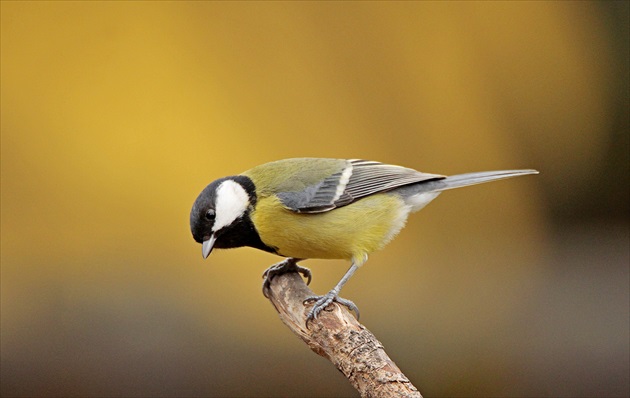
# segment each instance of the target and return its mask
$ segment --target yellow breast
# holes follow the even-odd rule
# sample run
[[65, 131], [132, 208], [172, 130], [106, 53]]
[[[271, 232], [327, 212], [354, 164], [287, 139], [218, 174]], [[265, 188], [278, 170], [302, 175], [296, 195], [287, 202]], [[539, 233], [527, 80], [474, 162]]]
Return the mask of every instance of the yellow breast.
[[389, 194], [377, 194], [362, 199], [352, 204], [327, 212], [315, 214], [299, 214], [286, 209], [275, 196], [260, 198], [251, 217], [263, 242], [267, 245], [278, 248], [278, 253], [284, 256], [297, 258], [346, 259], [361, 263], [368, 254], [381, 248], [393, 238], [403, 227], [410, 210], [399, 197]]

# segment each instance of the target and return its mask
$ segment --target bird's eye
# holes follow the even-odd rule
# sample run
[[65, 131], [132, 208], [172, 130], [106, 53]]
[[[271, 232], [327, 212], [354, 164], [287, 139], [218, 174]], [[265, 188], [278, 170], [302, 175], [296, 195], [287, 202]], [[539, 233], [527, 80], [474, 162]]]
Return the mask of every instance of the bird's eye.
[[215, 219], [215, 211], [214, 209], [210, 209], [205, 213], [205, 217], [206, 219], [211, 221]]

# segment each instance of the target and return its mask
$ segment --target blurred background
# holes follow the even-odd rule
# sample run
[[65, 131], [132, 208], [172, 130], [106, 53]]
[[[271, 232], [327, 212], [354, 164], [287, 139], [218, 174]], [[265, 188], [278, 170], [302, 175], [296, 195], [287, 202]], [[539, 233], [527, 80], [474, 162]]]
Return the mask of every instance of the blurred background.
[[[189, 209], [200, 190], [211, 181], [275, 159], [306, 156], [373, 159], [442, 174], [513, 168], [537, 168], [542, 174], [448, 192], [409, 220], [407, 228], [383, 251], [374, 254], [341, 292], [360, 306], [363, 323], [381, 340], [390, 356], [426, 397], [545, 397], [628, 396], [629, 388], [629, 46], [629, 2], [601, 2], [19, 2], [1, 2], [1, 396], [140, 396], [144, 397], [223, 396], [357, 396], [347, 381], [329, 362], [313, 353], [282, 324], [272, 306], [261, 294], [261, 273], [280, 258], [252, 249], [216, 251], [205, 261], [188, 228]], [[326, 293], [349, 267], [344, 261], [306, 261], [314, 273], [313, 290]]]

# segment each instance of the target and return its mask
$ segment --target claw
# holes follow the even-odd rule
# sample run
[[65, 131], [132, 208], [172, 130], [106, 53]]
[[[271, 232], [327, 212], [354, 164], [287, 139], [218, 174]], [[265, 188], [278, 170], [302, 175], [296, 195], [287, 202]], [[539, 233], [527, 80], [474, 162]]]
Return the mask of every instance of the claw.
[[348, 309], [356, 314], [356, 319], [358, 320], [360, 316], [359, 310], [357, 306], [351, 301], [340, 297], [333, 291], [332, 291], [323, 296], [315, 296], [309, 297], [304, 300], [304, 304], [310, 301], [315, 301], [315, 303], [308, 314], [306, 322], [316, 319], [319, 314], [329, 305], [333, 302], [336, 302], [348, 308]]
[[266, 298], [270, 298], [270, 285], [271, 281], [275, 276], [290, 272], [297, 272], [303, 275], [307, 280], [307, 285], [311, 283], [312, 276], [311, 272], [308, 268], [300, 266], [296, 263], [301, 259], [289, 258], [281, 262], [273, 265], [263, 272], [263, 277], [264, 281], [262, 286], [263, 294]]
[[305, 267], [297, 266], [297, 268], [298, 272], [302, 274], [307, 280], [306, 285], [310, 285], [312, 278], [311, 270]]

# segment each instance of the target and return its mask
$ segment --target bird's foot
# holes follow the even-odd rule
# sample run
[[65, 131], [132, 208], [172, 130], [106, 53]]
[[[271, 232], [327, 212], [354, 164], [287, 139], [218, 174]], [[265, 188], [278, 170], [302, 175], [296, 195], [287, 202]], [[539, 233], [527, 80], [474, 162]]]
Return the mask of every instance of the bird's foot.
[[336, 302], [348, 308], [348, 309], [356, 314], [356, 319], [358, 320], [360, 315], [358, 307], [351, 301], [340, 297], [338, 295], [333, 289], [325, 295], [321, 296], [314, 296], [306, 298], [304, 301], [305, 304], [310, 301], [316, 301], [309, 313], [306, 322], [310, 320], [314, 320], [325, 308], [333, 302]]
[[266, 298], [269, 298], [270, 294], [270, 284], [272, 279], [276, 276], [291, 272], [297, 272], [303, 275], [307, 280], [306, 285], [310, 284], [312, 277], [311, 272], [308, 268], [300, 266], [297, 263], [300, 259], [288, 258], [280, 262], [273, 265], [263, 272], [263, 293]]

